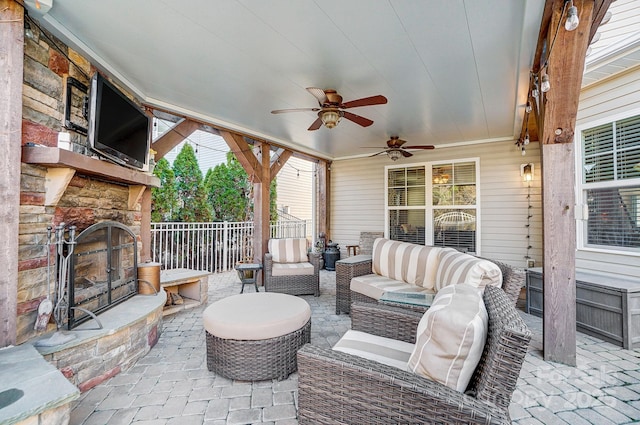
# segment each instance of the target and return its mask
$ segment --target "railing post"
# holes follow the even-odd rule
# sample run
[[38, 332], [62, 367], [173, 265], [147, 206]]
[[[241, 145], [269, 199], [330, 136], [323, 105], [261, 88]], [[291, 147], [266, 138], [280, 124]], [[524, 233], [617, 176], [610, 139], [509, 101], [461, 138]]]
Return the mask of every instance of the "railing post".
[[228, 222], [224, 220], [223, 227], [223, 239], [222, 237], [223, 245], [223, 269], [224, 271], [228, 270], [228, 258], [229, 252], [228, 254], [229, 241]]

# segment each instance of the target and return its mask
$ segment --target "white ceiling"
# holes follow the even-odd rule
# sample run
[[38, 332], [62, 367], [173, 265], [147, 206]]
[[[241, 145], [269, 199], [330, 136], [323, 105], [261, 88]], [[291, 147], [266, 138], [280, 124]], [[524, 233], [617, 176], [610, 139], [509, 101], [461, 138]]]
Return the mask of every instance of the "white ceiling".
[[[440, 146], [479, 141], [512, 140], [519, 134], [528, 85], [529, 69], [532, 63], [545, 1], [541, 0], [199, 0], [54, 0], [52, 9], [44, 16], [31, 15], [72, 47], [91, 58], [92, 63], [137, 94], [143, 102], [331, 159], [373, 153], [361, 146], [383, 146], [390, 135], [397, 135], [413, 144], [432, 144]], [[277, 109], [318, 106], [305, 87], [336, 88], [346, 101], [381, 94], [388, 98], [388, 104], [356, 108], [349, 110], [375, 121], [368, 129], [343, 119], [335, 129], [306, 130], [317, 117], [313, 111], [274, 115], [269, 111]]]

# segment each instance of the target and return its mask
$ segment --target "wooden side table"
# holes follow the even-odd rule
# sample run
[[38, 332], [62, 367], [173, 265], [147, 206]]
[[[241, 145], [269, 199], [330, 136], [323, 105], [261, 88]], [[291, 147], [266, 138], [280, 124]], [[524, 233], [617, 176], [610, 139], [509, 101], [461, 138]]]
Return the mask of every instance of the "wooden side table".
[[235, 267], [242, 285], [241, 292], [242, 295], [244, 288], [245, 284], [253, 284], [257, 293], [259, 291], [257, 284], [257, 276], [259, 271], [263, 268], [262, 264], [254, 263], [238, 263]]

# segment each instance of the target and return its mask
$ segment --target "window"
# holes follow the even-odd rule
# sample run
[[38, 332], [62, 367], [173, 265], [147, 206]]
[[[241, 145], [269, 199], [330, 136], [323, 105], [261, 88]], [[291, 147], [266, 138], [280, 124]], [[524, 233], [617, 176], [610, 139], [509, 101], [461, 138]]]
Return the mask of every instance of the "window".
[[578, 231], [583, 233], [581, 238], [583, 247], [596, 247], [636, 252], [640, 252], [640, 116], [634, 116], [581, 131], [582, 140], [581, 163], [582, 178], [578, 195], [581, 199], [580, 203], [586, 205], [588, 213], [584, 224]]
[[387, 169], [387, 212], [389, 236], [390, 239], [425, 245], [425, 202], [426, 198], [425, 181], [425, 166], [417, 166]]
[[458, 162], [433, 163], [403, 167], [387, 167], [386, 178], [387, 202], [386, 214], [388, 235], [390, 239], [420, 244], [453, 247], [463, 252], [477, 252], [477, 160], [466, 160]]
[[477, 190], [476, 161], [470, 162], [464, 162], [437, 164], [432, 165], [432, 213], [433, 245], [453, 247], [463, 252], [477, 252], [477, 230], [476, 226], [477, 220]]

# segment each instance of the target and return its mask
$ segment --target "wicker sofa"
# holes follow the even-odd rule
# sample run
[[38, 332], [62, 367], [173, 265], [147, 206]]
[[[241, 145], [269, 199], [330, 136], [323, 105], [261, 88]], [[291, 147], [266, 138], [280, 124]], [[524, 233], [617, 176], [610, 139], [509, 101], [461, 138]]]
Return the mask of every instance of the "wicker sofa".
[[515, 268], [504, 263], [461, 253], [451, 248], [431, 247], [379, 238], [374, 243], [373, 252], [371, 258], [361, 257], [361, 261], [354, 261], [336, 266], [336, 313], [344, 312], [349, 313], [351, 302], [362, 302], [377, 303], [382, 294], [386, 291], [435, 293], [446, 285], [465, 282], [477, 286], [493, 285], [501, 287], [515, 306], [525, 281], [525, 270]]
[[307, 241], [303, 238], [284, 238], [282, 239], [270, 239], [268, 245], [269, 252], [264, 255], [263, 263], [264, 283], [265, 291], [283, 293], [293, 295], [320, 295], [319, 282], [319, 275], [321, 254], [307, 251]]
[[[402, 369], [342, 352], [306, 344], [298, 353], [299, 392], [299, 422], [311, 424], [403, 424], [407, 423], [470, 424], [511, 424], [508, 408], [531, 338], [531, 334], [509, 298], [500, 288], [486, 287], [483, 297], [488, 316], [487, 338], [480, 359], [465, 392], [460, 392], [433, 380]], [[353, 303], [352, 308], [352, 329], [387, 338], [415, 343], [416, 331], [422, 314], [411, 310], [370, 303]]]

